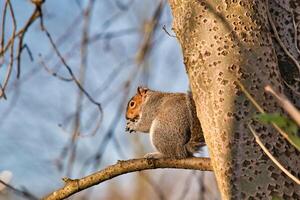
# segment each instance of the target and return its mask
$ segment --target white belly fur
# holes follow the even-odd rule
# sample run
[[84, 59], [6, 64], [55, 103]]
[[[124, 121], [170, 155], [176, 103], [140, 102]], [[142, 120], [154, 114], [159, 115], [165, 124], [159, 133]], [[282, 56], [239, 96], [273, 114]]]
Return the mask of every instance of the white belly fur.
[[153, 141], [153, 136], [155, 128], [157, 124], [157, 121], [155, 120], [154, 119], [151, 125], [149, 133], [150, 135], [150, 141], [152, 145], [154, 148], [155, 150], [156, 148]]

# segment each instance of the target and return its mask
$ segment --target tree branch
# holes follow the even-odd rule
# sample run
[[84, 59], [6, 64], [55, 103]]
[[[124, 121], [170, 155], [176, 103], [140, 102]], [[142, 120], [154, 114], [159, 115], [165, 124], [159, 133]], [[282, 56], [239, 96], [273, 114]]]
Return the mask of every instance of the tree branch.
[[106, 168], [93, 174], [87, 176], [80, 179], [75, 179], [63, 178], [65, 185], [61, 188], [53, 192], [47, 196], [42, 199], [47, 200], [55, 200], [64, 199], [78, 192], [98, 184], [107, 180], [111, 179], [120, 175], [125, 174], [132, 172], [151, 169], [164, 168], [168, 168], [189, 169], [207, 171], [211, 171], [213, 170], [210, 162], [210, 158], [194, 158], [180, 159], [171, 159], [167, 158], [155, 159], [145, 159], [147, 158], [139, 159], [134, 159], [123, 161], [118, 161], [117, 164], [109, 166]]

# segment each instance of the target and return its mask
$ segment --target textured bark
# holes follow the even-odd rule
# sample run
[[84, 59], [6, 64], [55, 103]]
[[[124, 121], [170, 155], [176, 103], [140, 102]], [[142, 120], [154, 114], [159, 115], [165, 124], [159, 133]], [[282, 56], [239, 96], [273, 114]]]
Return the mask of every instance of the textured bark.
[[173, 27], [182, 48], [185, 63], [193, 95], [197, 105], [197, 113], [202, 125], [218, 184], [223, 199], [270, 199], [274, 196], [278, 196], [284, 199], [300, 199], [300, 187], [281, 172], [263, 152], [256, 143], [254, 138], [248, 129], [246, 124], [251, 123], [268, 149], [278, 160], [285, 167], [295, 176], [300, 177], [300, 154], [271, 127], [263, 126], [251, 120], [256, 112], [251, 103], [240, 90], [236, 80], [240, 80], [249, 92], [268, 113], [278, 111], [278, 106], [275, 100], [264, 91], [264, 86], [270, 84], [278, 91], [283, 92], [284, 88], [277, 61], [271, 29], [267, 16], [266, 1], [260, 0], [253, 1], [249, 0], [169, 0], [173, 15]]
[[[269, 6], [271, 15], [277, 30], [279, 36], [283, 43], [294, 58], [300, 63], [300, 0], [269, 0]], [[285, 88], [285, 92], [290, 98], [297, 107], [300, 108], [300, 97], [295, 94], [295, 90], [300, 94], [300, 81], [296, 81], [295, 78], [299, 80], [300, 75], [299, 71], [296, 66], [293, 62], [286, 54], [275, 38], [273, 38], [274, 45], [276, 52], [278, 60], [279, 67], [282, 75], [286, 82], [291, 86], [292, 86], [293, 90], [291, 90], [289, 86]]]

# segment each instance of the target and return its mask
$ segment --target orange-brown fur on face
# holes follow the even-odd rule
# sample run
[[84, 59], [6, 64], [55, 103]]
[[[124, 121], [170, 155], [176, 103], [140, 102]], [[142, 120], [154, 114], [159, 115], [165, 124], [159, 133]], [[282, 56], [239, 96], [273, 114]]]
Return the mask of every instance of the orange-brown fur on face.
[[131, 98], [129, 102], [128, 103], [126, 111], [126, 119], [130, 120], [134, 120], [139, 118], [141, 116], [139, 116], [141, 111], [141, 107], [146, 96], [147, 90], [149, 89], [145, 88], [139, 87], [137, 89], [137, 94]]
[[138, 94], [134, 96], [133, 96], [129, 102], [128, 103], [126, 113], [126, 119], [133, 120], [139, 117], [139, 115], [141, 108], [142, 100], [142, 96]]

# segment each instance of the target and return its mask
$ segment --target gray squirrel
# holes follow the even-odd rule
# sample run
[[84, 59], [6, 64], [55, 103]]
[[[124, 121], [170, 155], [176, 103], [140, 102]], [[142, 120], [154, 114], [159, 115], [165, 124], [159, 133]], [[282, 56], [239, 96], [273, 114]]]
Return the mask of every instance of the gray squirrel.
[[200, 150], [205, 144], [202, 129], [199, 121], [197, 117], [195, 104], [191, 93], [170, 93], [151, 90], [145, 87], [137, 87], [137, 93], [129, 100], [126, 111], [126, 121], [127, 119], [126, 131], [133, 132], [139, 132], [150, 133], [150, 140], [152, 144], [158, 152], [148, 153], [143, 157], [150, 158], [159, 158], [163, 157], [174, 158], [183, 158], [192, 157], [194, 153]]

